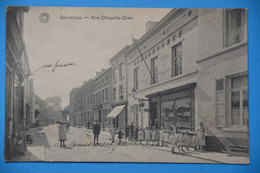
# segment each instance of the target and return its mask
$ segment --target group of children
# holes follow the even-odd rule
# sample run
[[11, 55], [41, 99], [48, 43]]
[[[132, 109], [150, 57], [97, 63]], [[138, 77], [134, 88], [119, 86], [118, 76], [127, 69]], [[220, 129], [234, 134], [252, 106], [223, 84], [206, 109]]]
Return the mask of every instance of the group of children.
[[[184, 147], [188, 152], [190, 147], [193, 147], [196, 152], [200, 147], [199, 144], [199, 138], [196, 133], [191, 137], [188, 131], [183, 132], [179, 130], [176, 132], [165, 129], [160, 130], [153, 128], [151, 131], [148, 127], [145, 129], [139, 128], [137, 133], [136, 138], [130, 139], [132, 142], [138, 143], [139, 142], [142, 146], [144, 140], [145, 144], [145, 145], [160, 146], [166, 146], [170, 145], [173, 154], [174, 150], [174, 149], [176, 145], [179, 151], [184, 151]], [[119, 128], [118, 135], [118, 137], [120, 144], [123, 137], [123, 132]], [[126, 140], [129, 140], [129, 139], [126, 136]]]

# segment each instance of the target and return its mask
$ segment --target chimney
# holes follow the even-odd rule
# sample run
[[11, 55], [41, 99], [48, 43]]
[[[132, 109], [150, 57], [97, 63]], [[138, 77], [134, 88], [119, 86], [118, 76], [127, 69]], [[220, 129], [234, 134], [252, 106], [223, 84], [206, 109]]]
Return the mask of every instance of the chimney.
[[150, 21], [149, 20], [146, 24], [146, 32], [150, 31], [158, 22]]

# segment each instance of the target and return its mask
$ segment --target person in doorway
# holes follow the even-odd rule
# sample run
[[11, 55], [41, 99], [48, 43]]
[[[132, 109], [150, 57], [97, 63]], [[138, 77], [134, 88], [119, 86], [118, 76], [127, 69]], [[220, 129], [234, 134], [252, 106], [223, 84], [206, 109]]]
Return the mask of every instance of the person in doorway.
[[90, 129], [90, 122], [88, 120], [87, 125], [87, 129]]
[[116, 130], [114, 126], [113, 125], [109, 131], [111, 136], [111, 141], [112, 139], [111, 145], [114, 143], [115, 139]]
[[200, 150], [205, 151], [205, 144], [206, 146], [205, 137], [205, 129], [203, 123], [204, 122], [201, 122], [199, 128], [197, 130], [198, 138], [199, 150], [202, 149]]
[[155, 124], [154, 122], [155, 129], [158, 129], [158, 124], [159, 124], [157, 119], [155, 119]]
[[96, 119], [94, 126], [93, 127], [94, 141], [94, 145], [97, 144], [98, 144], [98, 142], [100, 131], [100, 126], [97, 120]]
[[118, 143], [120, 146], [121, 142], [123, 135], [123, 131], [122, 133], [121, 127], [118, 132], [118, 134], [119, 143]]
[[55, 123], [58, 125], [59, 140], [60, 142], [60, 147], [66, 147], [65, 142], [67, 140], [66, 129], [66, 123], [65, 122], [61, 122], [59, 121]]
[[170, 128], [170, 132], [174, 132], [176, 135], [176, 126], [174, 120], [171, 124]]

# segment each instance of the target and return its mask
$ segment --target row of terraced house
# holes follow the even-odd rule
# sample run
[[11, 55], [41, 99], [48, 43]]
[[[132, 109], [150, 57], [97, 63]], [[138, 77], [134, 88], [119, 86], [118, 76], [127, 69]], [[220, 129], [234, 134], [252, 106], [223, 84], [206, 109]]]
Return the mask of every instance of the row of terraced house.
[[101, 70], [94, 78], [87, 81], [80, 87], [72, 89], [70, 93], [70, 121], [73, 126], [82, 126], [90, 128], [97, 119], [100, 123], [104, 131], [113, 125], [123, 129], [131, 123], [141, 128], [152, 127], [167, 129], [174, 120], [178, 129], [194, 133], [202, 120], [207, 130], [207, 149], [218, 151], [239, 151], [248, 152], [248, 80], [247, 29], [247, 11], [243, 9], [173, 9], [158, 22], [146, 22], [147, 31], [142, 37], [133, 41], [132, 45], [127, 45], [110, 59], [110, 68]]

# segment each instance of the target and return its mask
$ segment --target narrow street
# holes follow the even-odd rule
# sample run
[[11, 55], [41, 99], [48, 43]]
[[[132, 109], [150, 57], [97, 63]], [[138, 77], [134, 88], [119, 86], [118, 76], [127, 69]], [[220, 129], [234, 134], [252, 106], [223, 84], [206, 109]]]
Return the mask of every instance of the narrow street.
[[169, 147], [146, 146], [142, 145], [132, 145], [120, 146], [110, 145], [111, 140], [109, 140], [110, 136], [108, 132], [101, 132], [99, 140], [100, 146], [93, 146], [93, 135], [91, 131], [84, 128], [79, 128], [71, 127], [69, 132], [67, 135], [66, 147], [60, 147], [58, 139], [58, 130], [56, 125], [52, 125], [45, 127], [34, 136], [34, 141], [32, 145], [28, 145], [28, 152], [31, 152], [33, 157], [26, 160], [31, 161], [40, 160], [45, 161], [88, 162], [158, 162], [181, 163], [189, 162], [190, 163], [234, 163], [234, 157], [237, 164], [238, 163], [244, 163], [249, 162], [248, 157], [236, 156], [232, 156], [228, 154], [211, 152], [194, 152], [191, 148], [191, 151], [179, 152], [178, 151], [174, 154], [171, 154]]

